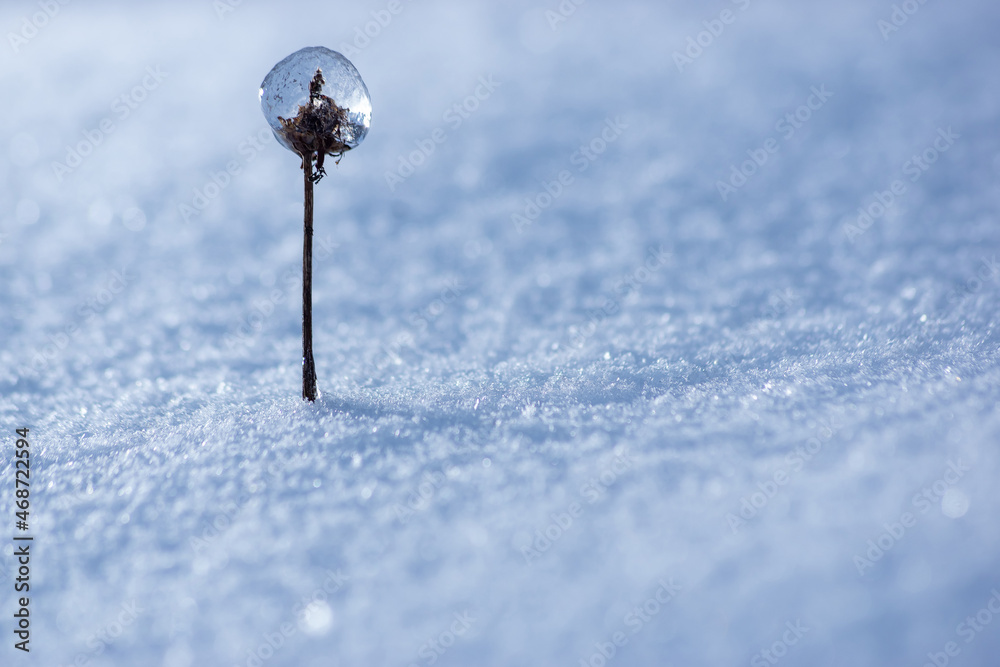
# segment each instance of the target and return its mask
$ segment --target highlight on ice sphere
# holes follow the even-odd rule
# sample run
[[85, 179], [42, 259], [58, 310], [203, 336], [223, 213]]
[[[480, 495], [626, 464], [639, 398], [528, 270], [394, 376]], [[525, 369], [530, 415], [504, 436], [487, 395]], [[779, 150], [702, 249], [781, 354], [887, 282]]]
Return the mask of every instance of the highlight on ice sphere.
[[260, 88], [260, 102], [263, 113], [278, 142], [304, 159], [315, 157], [317, 170], [315, 181], [324, 175], [324, 156], [330, 155], [338, 158], [361, 143], [369, 130], [371, 119], [371, 101], [366, 85], [352, 63], [340, 53], [324, 47], [306, 47], [290, 55], [275, 65], [265, 78]]

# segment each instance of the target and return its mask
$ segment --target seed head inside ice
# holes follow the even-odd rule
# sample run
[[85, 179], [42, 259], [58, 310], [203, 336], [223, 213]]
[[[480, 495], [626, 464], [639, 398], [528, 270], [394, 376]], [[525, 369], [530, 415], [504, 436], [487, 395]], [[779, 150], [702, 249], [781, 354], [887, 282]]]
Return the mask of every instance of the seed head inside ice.
[[283, 146], [305, 158], [315, 155], [320, 166], [324, 155], [339, 156], [361, 144], [369, 129], [371, 118], [371, 103], [367, 87], [351, 62], [340, 53], [323, 47], [306, 47], [281, 60], [267, 75], [260, 87], [260, 99], [262, 111], [276, 138]]

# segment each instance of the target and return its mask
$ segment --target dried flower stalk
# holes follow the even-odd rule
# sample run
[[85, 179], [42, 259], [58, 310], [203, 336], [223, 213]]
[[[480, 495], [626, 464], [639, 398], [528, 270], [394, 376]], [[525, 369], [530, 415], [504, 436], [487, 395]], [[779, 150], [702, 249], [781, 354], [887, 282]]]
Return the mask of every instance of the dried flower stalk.
[[344, 143], [341, 131], [347, 124], [347, 110], [338, 106], [334, 100], [321, 93], [325, 81], [321, 71], [318, 67], [309, 87], [309, 100], [307, 104], [300, 105], [296, 116], [292, 119], [278, 118], [281, 124], [283, 136], [303, 160], [302, 167], [304, 171], [311, 171], [311, 164], [314, 158], [316, 162], [316, 173], [310, 176], [315, 184], [325, 175], [324, 160], [326, 154], [340, 158], [350, 147]]

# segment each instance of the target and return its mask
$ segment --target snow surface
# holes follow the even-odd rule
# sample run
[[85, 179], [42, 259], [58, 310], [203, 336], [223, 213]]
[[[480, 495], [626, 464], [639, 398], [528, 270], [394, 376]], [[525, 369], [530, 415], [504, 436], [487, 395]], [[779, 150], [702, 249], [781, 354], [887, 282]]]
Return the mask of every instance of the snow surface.
[[[549, 27], [559, 2], [243, 3], [188, 3], [63, 3], [38, 31], [24, 28], [44, 3], [3, 3], [0, 248], [0, 515], [13, 535], [13, 430], [29, 425], [32, 445], [32, 652], [13, 650], [12, 542], [2, 546], [2, 665], [254, 666], [258, 665], [845, 665], [998, 664], [1000, 620], [987, 606], [1000, 585], [998, 363], [1000, 151], [1000, 10], [990, 1], [902, 3], [915, 12], [884, 39], [877, 22], [891, 20], [892, 2], [561, 2], [568, 19]], [[372, 132], [316, 189], [315, 348], [322, 398], [313, 406], [299, 400], [301, 187], [298, 159], [268, 137], [256, 90], [273, 63], [305, 45], [342, 49], [375, 18], [387, 24], [351, 58], [372, 92]], [[724, 202], [716, 183], [773, 137], [777, 153]], [[861, 234], [849, 227], [897, 178], [906, 190]], [[385, 176], [434, 135], [445, 140], [391, 190]], [[824, 86], [832, 94], [791, 134], [775, 125]], [[950, 130], [947, 150], [912, 182], [904, 164]], [[565, 172], [566, 185], [529, 226], [511, 221]], [[675, 60], [707, 22], [721, 32], [680, 72]], [[88, 134], [101, 142], [68, 174], [53, 169]], [[573, 153], [611, 127], [604, 152], [592, 162]], [[469, 117], [445, 113], [480, 89]]]

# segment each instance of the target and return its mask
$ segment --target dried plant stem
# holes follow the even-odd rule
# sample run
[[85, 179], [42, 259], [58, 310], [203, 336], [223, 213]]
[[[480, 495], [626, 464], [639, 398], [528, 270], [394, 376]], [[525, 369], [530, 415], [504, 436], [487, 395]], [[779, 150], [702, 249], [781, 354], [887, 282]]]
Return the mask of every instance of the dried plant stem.
[[303, 315], [302, 319], [303, 353], [302, 363], [303, 377], [303, 399], [314, 403], [317, 397], [317, 380], [312, 347], [312, 256], [313, 234], [313, 158], [311, 154], [303, 158], [304, 188], [304, 232], [303, 255]]

